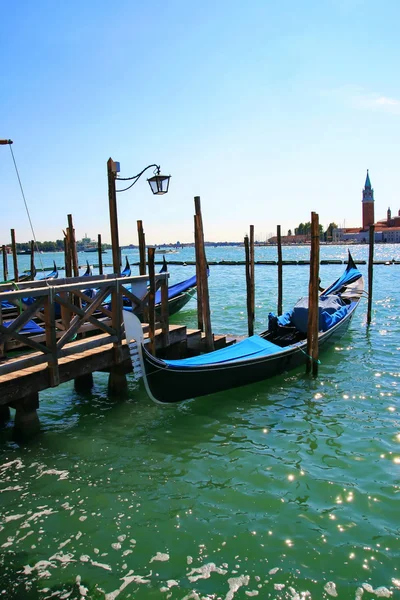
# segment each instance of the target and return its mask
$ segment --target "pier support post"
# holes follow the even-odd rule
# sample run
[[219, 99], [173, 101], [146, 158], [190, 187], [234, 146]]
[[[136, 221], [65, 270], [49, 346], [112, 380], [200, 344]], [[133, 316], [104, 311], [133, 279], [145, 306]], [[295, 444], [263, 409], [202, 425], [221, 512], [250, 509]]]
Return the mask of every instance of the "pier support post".
[[0, 408], [0, 426], [4, 425], [6, 422], [10, 420], [10, 409], [8, 405], [1, 405]]
[[110, 397], [117, 398], [123, 397], [127, 396], [128, 386], [126, 374], [126, 369], [121, 365], [116, 365], [111, 368], [109, 375], [108, 384], [108, 393]]
[[94, 384], [93, 378], [93, 374], [91, 373], [86, 373], [75, 378], [74, 383], [74, 388], [77, 393], [85, 393], [90, 392]]
[[319, 243], [319, 215], [312, 211], [311, 216], [311, 244], [310, 267], [309, 293], [308, 312], [307, 347], [307, 355], [306, 372], [311, 373], [315, 378], [318, 374], [318, 360], [319, 348], [318, 343], [319, 321], [319, 256], [320, 252]]
[[16, 401], [13, 406], [16, 410], [14, 422], [14, 436], [18, 439], [25, 439], [35, 436], [40, 430], [40, 422], [37, 414], [37, 410], [39, 407], [39, 396], [38, 392], [35, 392], [27, 396]]

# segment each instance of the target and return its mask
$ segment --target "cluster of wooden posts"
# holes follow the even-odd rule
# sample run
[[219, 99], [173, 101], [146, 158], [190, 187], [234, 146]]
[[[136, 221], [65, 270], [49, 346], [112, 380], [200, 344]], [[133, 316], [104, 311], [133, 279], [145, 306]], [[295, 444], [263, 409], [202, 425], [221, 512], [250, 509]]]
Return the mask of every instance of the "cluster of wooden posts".
[[[36, 413], [39, 403], [38, 395], [41, 390], [74, 379], [77, 389], [89, 389], [93, 383], [92, 372], [98, 370], [109, 371], [109, 391], [119, 394], [126, 386], [126, 372], [130, 369], [129, 354], [124, 339], [122, 312], [123, 297], [129, 299], [133, 308], [144, 315], [146, 333], [149, 338], [150, 350], [156, 352], [156, 329], [163, 348], [170, 345], [170, 330], [168, 312], [168, 273], [155, 273], [155, 248], [146, 246], [142, 220], [137, 222], [139, 245], [139, 276], [120, 277], [121, 249], [113, 247], [113, 258], [118, 267], [117, 273], [103, 275], [101, 236], [98, 236], [99, 275], [80, 278], [72, 216], [68, 214], [68, 226], [64, 236], [66, 278], [57, 280], [19, 281], [15, 239], [15, 231], [11, 229], [15, 280], [18, 284], [10, 287], [10, 283], [0, 284], [0, 300], [6, 300], [16, 307], [8, 327], [3, 326], [4, 311], [0, 311], [0, 419], [6, 418], [9, 405], [17, 409], [15, 423], [21, 430], [38, 426]], [[194, 229], [195, 233], [198, 327], [204, 334], [202, 350], [209, 351], [214, 350], [214, 337], [211, 327], [208, 281], [208, 268], [205, 250], [200, 198], [195, 196]], [[311, 249], [310, 262], [307, 370], [316, 376], [318, 371], [319, 217], [314, 211], [311, 215]], [[254, 335], [255, 294], [254, 225], [250, 225], [250, 235], [244, 238], [247, 298], [248, 336]], [[282, 258], [281, 227], [277, 227], [278, 248], [278, 314], [282, 314]], [[374, 229], [371, 225], [370, 232], [368, 322], [371, 321], [373, 252]], [[6, 346], [10, 339], [29, 348], [29, 353], [12, 359], [7, 357]], [[31, 319], [36, 319], [43, 328], [42, 336], [26, 336], [19, 332]], [[156, 322], [155, 297], [157, 288], [161, 288], [161, 307]], [[30, 305], [23, 305], [26, 297], [31, 299]], [[31, 267], [34, 272], [32, 243]], [[111, 297], [110, 304], [104, 301]]]
[[[146, 247], [142, 222], [138, 221], [140, 261], [138, 276], [122, 276], [118, 273], [80, 277], [72, 216], [68, 214], [68, 227], [65, 233], [65, 265], [66, 277], [62, 279], [21, 281], [16, 263], [16, 280], [0, 284], [0, 301], [5, 300], [11, 305], [10, 309], [0, 311], [0, 421], [9, 418], [9, 406], [16, 409], [15, 423], [16, 433], [25, 437], [37, 431], [39, 424], [36, 411], [39, 405], [39, 391], [73, 379], [77, 390], [88, 390], [93, 384], [92, 372], [101, 370], [109, 372], [109, 394], [121, 395], [126, 387], [126, 374], [131, 368], [128, 348], [124, 339], [122, 312], [123, 298], [129, 301], [135, 312], [142, 315], [145, 335], [149, 340], [149, 349], [155, 353], [157, 347], [167, 348], [177, 342], [174, 327], [169, 325], [168, 301], [168, 273], [155, 273], [155, 247]], [[214, 340], [211, 330], [206, 261], [200, 203], [200, 198], [195, 198], [197, 276], [202, 299], [199, 305], [199, 320], [202, 324], [202, 331], [209, 332], [204, 339], [199, 335], [202, 347], [207, 350], [213, 347]], [[20, 332], [32, 319], [41, 330], [39, 334], [28, 335]], [[7, 348], [13, 350], [19, 347], [26, 351], [17, 357], [9, 355]], [[155, 297], [159, 287], [161, 292], [161, 303], [156, 316]], [[101, 258], [101, 241], [99, 237], [99, 258]], [[15, 250], [15, 233], [12, 243]]]
[[[319, 322], [319, 310], [318, 303], [320, 284], [319, 272], [320, 258], [319, 217], [317, 213], [311, 212], [310, 276], [309, 280], [307, 349], [306, 372], [318, 376], [318, 344]], [[248, 334], [253, 336], [254, 330], [255, 309], [254, 226], [250, 224], [250, 236], [244, 237], [247, 300]], [[368, 286], [367, 324], [370, 325], [372, 316], [373, 270], [374, 258], [374, 239], [375, 229], [374, 225], [370, 225], [369, 232]], [[277, 253], [278, 289], [277, 314], [282, 315], [283, 283], [283, 271], [281, 225], [277, 225]]]

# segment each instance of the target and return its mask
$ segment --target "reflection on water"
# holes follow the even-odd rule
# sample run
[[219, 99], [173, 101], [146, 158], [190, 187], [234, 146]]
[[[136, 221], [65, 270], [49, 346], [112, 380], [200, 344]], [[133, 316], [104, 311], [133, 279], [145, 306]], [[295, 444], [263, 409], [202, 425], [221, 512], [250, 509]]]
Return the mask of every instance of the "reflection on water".
[[[357, 598], [400, 597], [398, 499], [400, 491], [400, 427], [398, 398], [400, 337], [398, 285], [388, 292], [388, 276], [394, 277], [396, 266], [375, 270], [373, 325], [366, 331], [364, 305], [338, 348], [322, 355], [318, 380], [307, 378], [302, 368], [263, 383], [168, 407], [154, 406], [146, 397], [142, 386], [130, 381], [129, 400], [115, 403], [106, 397], [106, 375], [96, 374], [92, 395], [79, 396], [70, 384], [41, 394], [40, 416], [44, 432], [32, 443], [20, 447], [11, 441], [11, 427], [1, 430], [0, 493], [0, 588], [5, 598], [105, 598], [109, 600], [130, 598], [292, 598]], [[211, 282], [214, 330], [246, 333], [243, 288], [229, 267], [218, 267], [222, 275]], [[269, 267], [257, 273], [258, 304], [270, 309], [275, 303], [276, 273]], [[307, 269], [285, 270], [285, 303], [290, 304], [306, 287]], [[197, 320], [192, 303], [181, 317]], [[260, 327], [266, 318], [261, 309], [257, 319]]]

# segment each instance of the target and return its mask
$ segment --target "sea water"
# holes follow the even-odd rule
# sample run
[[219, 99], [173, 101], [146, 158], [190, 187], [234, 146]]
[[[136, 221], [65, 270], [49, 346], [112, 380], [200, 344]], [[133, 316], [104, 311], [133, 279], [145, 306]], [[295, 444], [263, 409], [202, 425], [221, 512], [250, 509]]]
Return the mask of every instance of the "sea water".
[[[374, 266], [373, 317], [370, 328], [366, 324], [366, 300], [359, 306], [349, 329], [337, 347], [321, 355], [318, 379], [309, 378], [302, 368], [261, 383], [165, 407], [151, 403], [142, 386], [129, 377], [129, 398], [115, 401], [107, 397], [107, 375], [96, 372], [92, 393], [79, 396], [70, 383], [41, 393], [39, 415], [43, 432], [30, 443], [18, 445], [12, 439], [12, 422], [0, 431], [0, 596], [9, 599], [209, 599], [342, 599], [400, 598], [400, 431], [399, 408], [400, 358], [400, 264]], [[213, 332], [246, 335], [247, 327], [244, 266], [211, 266], [209, 282]], [[256, 332], [266, 328], [268, 311], [277, 311], [277, 267], [256, 265]], [[284, 266], [284, 311], [307, 292], [309, 266]], [[244, 249], [235, 248], [207, 248], [208, 260], [244, 260]], [[375, 260], [400, 260], [400, 245], [380, 245], [375, 247]], [[172, 321], [196, 327], [196, 303], [193, 299]], [[344, 271], [344, 265], [321, 265], [322, 285], [327, 285]], [[346, 246], [321, 246], [321, 259], [346, 259]], [[171, 284], [192, 276], [194, 266], [170, 266]], [[309, 259], [309, 247], [284, 247], [284, 260]], [[256, 260], [276, 260], [276, 248], [256, 248]], [[63, 263], [63, 254], [40, 255], [45, 267]], [[194, 260], [192, 247], [167, 256], [174, 260]], [[351, 247], [355, 260], [368, 260], [367, 246]], [[137, 262], [137, 253], [128, 252], [129, 259]], [[79, 254], [82, 269], [88, 255]], [[367, 265], [359, 266], [366, 276]]]

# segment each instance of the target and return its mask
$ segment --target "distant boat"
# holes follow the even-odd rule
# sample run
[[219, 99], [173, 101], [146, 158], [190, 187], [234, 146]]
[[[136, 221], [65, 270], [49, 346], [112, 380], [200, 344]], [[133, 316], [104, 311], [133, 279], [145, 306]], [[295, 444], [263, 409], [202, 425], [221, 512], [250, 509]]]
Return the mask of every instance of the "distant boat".
[[[91, 247], [87, 246], [89, 247], [85, 247], [83, 251], [86, 253], [96, 253], [98, 252], [98, 248], [97, 246]], [[101, 253], [105, 253], [106, 251], [102, 249]]]

